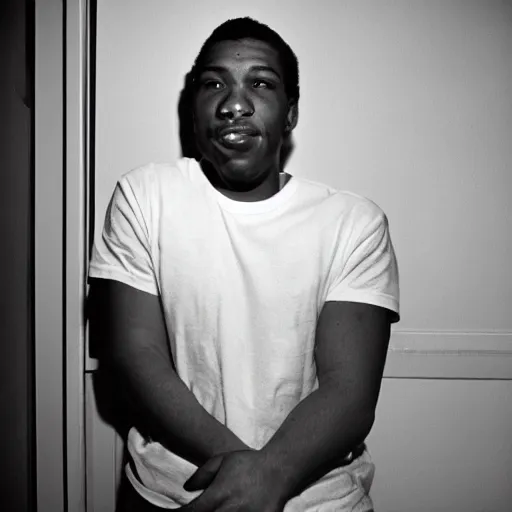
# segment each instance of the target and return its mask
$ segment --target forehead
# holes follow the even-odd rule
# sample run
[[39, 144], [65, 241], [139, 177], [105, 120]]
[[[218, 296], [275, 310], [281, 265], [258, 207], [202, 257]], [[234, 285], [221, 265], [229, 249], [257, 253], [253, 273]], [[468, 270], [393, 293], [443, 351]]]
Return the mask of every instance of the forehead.
[[208, 51], [203, 60], [203, 67], [212, 66], [219, 66], [228, 68], [233, 67], [238, 67], [244, 65], [253, 66], [265, 66], [273, 68], [278, 73], [282, 76], [282, 67], [280, 61], [278, 52], [269, 44], [263, 41], [252, 39], [243, 39], [241, 40], [229, 40], [218, 42]]

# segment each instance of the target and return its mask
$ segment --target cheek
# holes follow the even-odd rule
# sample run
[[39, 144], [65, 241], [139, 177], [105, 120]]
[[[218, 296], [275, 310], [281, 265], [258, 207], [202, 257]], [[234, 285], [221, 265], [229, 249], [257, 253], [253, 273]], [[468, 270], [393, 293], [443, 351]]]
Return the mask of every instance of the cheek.
[[204, 110], [203, 113], [194, 115], [193, 122], [193, 127], [195, 135], [201, 138], [207, 137], [208, 133], [208, 124], [207, 119], [204, 115]]
[[203, 99], [198, 99], [194, 104], [192, 111], [192, 115], [193, 117], [199, 125], [205, 125], [207, 120], [210, 116], [211, 107], [211, 103]]
[[282, 135], [284, 131], [286, 124], [286, 114], [278, 104], [273, 109], [269, 109], [264, 112], [265, 122], [266, 128], [269, 133]]

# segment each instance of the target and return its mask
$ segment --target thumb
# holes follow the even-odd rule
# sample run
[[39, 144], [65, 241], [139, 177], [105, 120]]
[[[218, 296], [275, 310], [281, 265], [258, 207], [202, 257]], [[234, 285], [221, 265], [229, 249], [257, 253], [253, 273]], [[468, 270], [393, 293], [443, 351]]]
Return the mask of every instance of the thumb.
[[223, 457], [222, 455], [217, 455], [209, 460], [195, 471], [193, 475], [184, 483], [183, 487], [186, 491], [190, 492], [204, 489], [210, 485], [218, 471], [222, 463]]

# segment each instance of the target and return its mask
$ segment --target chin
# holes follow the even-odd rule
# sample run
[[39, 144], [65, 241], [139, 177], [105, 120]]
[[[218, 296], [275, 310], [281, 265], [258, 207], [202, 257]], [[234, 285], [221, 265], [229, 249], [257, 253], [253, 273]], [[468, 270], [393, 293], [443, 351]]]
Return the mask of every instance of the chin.
[[258, 173], [251, 170], [251, 166], [245, 163], [230, 161], [219, 168], [218, 172], [225, 183], [230, 186], [240, 190], [250, 190], [258, 186], [265, 181], [268, 173]]

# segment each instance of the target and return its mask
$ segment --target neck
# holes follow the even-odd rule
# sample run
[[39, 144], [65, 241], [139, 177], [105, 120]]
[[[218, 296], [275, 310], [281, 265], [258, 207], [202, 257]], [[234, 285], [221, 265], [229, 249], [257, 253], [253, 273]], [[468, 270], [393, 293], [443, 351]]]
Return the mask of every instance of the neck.
[[253, 202], [265, 200], [273, 196], [283, 187], [287, 180], [286, 178], [283, 179], [284, 174], [279, 172], [271, 172], [263, 181], [252, 188], [247, 189], [242, 186], [238, 187], [230, 185], [222, 181], [218, 173], [209, 162], [202, 160], [200, 163], [205, 175], [212, 185], [221, 193], [227, 197], [236, 201], [247, 202]]

